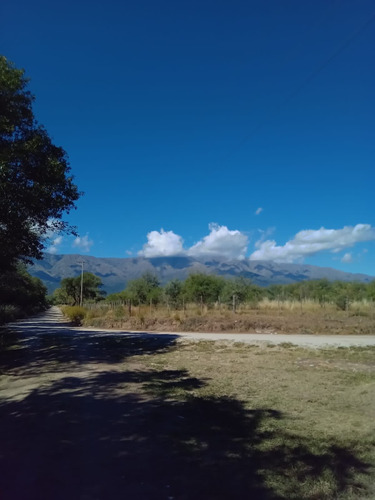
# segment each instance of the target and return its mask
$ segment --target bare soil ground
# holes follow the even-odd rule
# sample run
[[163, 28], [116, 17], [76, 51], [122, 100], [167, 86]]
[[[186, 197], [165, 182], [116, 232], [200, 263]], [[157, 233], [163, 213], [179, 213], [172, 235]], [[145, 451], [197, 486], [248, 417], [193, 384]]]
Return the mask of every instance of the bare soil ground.
[[290, 346], [249, 345], [238, 343], [181, 340], [175, 335], [120, 335], [72, 329], [61, 321], [55, 309], [48, 317], [18, 323], [1, 336], [0, 361], [0, 491], [2, 500], [33, 500], [48, 499], [95, 500], [112, 498], [185, 500], [192, 499], [375, 499], [375, 420], [375, 348], [328, 349], [314, 350]]

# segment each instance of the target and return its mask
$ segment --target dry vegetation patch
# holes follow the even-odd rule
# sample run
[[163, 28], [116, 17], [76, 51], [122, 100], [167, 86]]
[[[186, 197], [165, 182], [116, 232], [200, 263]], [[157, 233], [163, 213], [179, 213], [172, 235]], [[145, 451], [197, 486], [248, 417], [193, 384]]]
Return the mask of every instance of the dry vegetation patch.
[[282, 303], [263, 301], [256, 307], [242, 306], [234, 313], [225, 307], [201, 308], [191, 305], [184, 310], [171, 310], [163, 306], [143, 306], [133, 307], [130, 314], [127, 307], [121, 306], [111, 307], [107, 305], [92, 305], [86, 310], [85, 325], [103, 328], [155, 331], [184, 332], [225, 332], [242, 333], [246, 332], [261, 333], [286, 333], [321, 334], [375, 334], [375, 314], [370, 307], [358, 314], [358, 307], [348, 311], [341, 311], [332, 306], [322, 307], [315, 303], [296, 304], [288, 301]]

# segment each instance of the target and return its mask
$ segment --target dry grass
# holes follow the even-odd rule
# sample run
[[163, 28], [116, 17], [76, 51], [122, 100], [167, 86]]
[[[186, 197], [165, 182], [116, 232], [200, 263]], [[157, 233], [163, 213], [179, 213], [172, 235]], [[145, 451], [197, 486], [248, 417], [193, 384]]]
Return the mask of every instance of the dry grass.
[[[264, 483], [282, 498], [295, 499], [324, 499], [339, 498], [344, 499], [375, 498], [374, 478], [375, 450], [375, 354], [374, 348], [330, 349], [323, 351], [302, 349], [289, 346], [270, 347], [250, 346], [239, 344], [182, 341], [179, 349], [159, 355], [157, 359], [147, 359], [148, 366], [160, 370], [184, 370], [191, 378], [204, 381], [203, 387], [187, 390], [178, 386], [167, 396], [178, 398], [228, 398], [241, 402], [249, 412], [270, 410], [273, 417], [264, 419], [260, 424], [259, 432], [264, 437], [259, 443], [261, 452], [268, 452], [275, 458], [272, 467], [266, 465], [262, 472]], [[332, 452], [332, 469], [327, 462], [319, 469], [319, 463], [329, 456]], [[360, 465], [356, 471], [356, 461], [370, 465], [366, 474]], [[337, 450], [337, 456], [333, 456], [332, 450]]]
[[263, 300], [255, 308], [248, 305], [243, 305], [238, 308], [235, 314], [223, 304], [210, 309], [190, 304], [183, 310], [171, 310], [163, 306], [154, 307], [146, 306], [133, 307], [130, 315], [127, 307], [123, 306], [110, 307], [104, 304], [88, 309], [84, 324], [90, 326], [136, 330], [177, 332], [182, 331], [223, 332], [288, 333], [325, 334], [371, 334], [375, 332], [375, 309], [373, 304], [368, 302], [360, 302], [352, 303], [348, 311], [340, 311], [332, 304], [328, 304], [323, 307], [313, 301], [287, 301], [282, 302]]
[[311, 350], [289, 346], [249, 346], [241, 343], [197, 342], [176, 339], [174, 335], [154, 336], [120, 336], [59, 330], [38, 337], [12, 334], [0, 352], [1, 468], [0, 488], [5, 498], [31, 498], [59, 498], [119, 498], [135, 498], [188, 500], [192, 499], [323, 500], [338, 500], [375, 499], [375, 348]]

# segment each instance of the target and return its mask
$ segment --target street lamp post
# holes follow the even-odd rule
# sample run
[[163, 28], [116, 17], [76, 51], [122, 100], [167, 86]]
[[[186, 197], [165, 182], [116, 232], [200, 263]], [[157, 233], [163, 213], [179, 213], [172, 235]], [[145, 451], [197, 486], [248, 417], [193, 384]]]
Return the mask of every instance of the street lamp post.
[[80, 295], [80, 305], [82, 308], [83, 302], [83, 270], [84, 262], [82, 261], [81, 261], [77, 263], [81, 264], [81, 278]]

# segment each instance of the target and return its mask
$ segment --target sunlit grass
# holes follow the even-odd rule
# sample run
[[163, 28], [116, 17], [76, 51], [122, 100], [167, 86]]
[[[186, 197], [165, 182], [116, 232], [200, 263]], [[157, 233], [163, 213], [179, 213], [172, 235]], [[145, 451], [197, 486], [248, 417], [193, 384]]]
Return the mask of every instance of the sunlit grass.
[[300, 333], [311, 334], [315, 333], [342, 334], [370, 334], [375, 332], [375, 303], [366, 300], [349, 303], [347, 310], [341, 310], [333, 303], [320, 304], [313, 300], [290, 300], [278, 301], [265, 298], [256, 304], [252, 303], [239, 304], [235, 311], [231, 305], [217, 303], [209, 307], [203, 304], [188, 303], [178, 309], [169, 308], [164, 304], [132, 305], [117, 303], [111, 303], [87, 304], [84, 325], [106, 328], [122, 328], [134, 330], [174, 331], [233, 332], [280, 333]]

